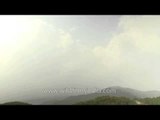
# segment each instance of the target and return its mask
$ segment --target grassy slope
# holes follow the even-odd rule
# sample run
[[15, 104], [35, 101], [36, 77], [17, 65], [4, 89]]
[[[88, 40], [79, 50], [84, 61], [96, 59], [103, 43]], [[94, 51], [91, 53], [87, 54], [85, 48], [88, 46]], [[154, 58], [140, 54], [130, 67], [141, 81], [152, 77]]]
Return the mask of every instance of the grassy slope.
[[[124, 97], [119, 97], [107, 96], [103, 96], [101, 97], [97, 97], [97, 98], [86, 101], [83, 101], [76, 104], [77, 105], [160, 105], [160, 97], [150, 98], [134, 99], [132, 99]], [[141, 104], [138, 104], [139, 103]]]
[[151, 98], [147, 98], [139, 99], [137, 100], [147, 105], [160, 105], [160, 97], [155, 97]]
[[136, 105], [136, 104], [135, 100], [124, 97], [120, 97], [106, 96], [101, 96], [103, 97], [98, 97], [94, 99], [82, 102], [77, 103], [77, 105]]

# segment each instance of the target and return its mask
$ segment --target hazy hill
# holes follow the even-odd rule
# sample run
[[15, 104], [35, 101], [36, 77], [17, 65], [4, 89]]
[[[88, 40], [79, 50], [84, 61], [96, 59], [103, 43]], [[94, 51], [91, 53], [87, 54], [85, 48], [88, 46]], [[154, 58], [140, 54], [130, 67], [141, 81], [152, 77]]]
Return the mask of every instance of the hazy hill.
[[12, 101], [14, 102], [9, 102], [1, 104], [2, 105], [32, 105], [27, 103], [16, 101]]
[[[107, 104], [128, 104], [132, 103], [133, 104], [141, 104], [141, 103], [146, 104], [160, 104], [160, 91], [142, 91], [129, 88], [122, 87], [116, 86], [112, 86], [114, 87], [110, 87], [102, 89], [93, 93], [81, 95], [73, 95], [69, 97], [59, 99], [57, 98], [53, 98], [49, 97], [45, 98], [39, 98], [30, 100], [26, 100], [22, 102], [18, 101], [9, 102], [1, 104], [2, 105], [36, 105], [40, 104], [47, 105], [73, 105], [82, 102], [88, 103]], [[106, 100], [107, 98], [107, 101], [103, 101], [104, 99]]]
[[116, 86], [112, 86], [114, 87], [109, 87], [101, 90], [94, 93], [83, 95], [71, 96], [62, 100], [56, 101], [53, 100], [53, 101], [44, 102], [43, 104], [48, 104], [65, 105], [73, 104], [83, 101], [85, 101], [93, 99], [97, 97], [104, 96], [114, 96], [118, 97], [135, 98], [149, 98], [156, 97], [160, 96], [160, 92], [158, 91], [141, 91], [129, 88], [127, 88]]

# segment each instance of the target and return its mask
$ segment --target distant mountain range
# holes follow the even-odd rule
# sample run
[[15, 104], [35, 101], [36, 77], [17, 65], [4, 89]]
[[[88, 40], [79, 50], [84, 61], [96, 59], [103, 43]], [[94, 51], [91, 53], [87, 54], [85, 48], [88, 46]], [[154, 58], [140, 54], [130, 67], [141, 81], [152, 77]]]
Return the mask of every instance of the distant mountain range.
[[[95, 92], [89, 94], [79, 95], [73, 95], [68, 97], [62, 98], [64, 97], [58, 98], [60, 99], [48, 97], [44, 98], [40, 98], [29, 100], [28, 100], [21, 102], [8, 102], [0, 105], [3, 105], [37, 105], [73, 105], [85, 101], [93, 100], [99, 97], [108, 96], [114, 97], [113, 98], [114, 100], [116, 96], [118, 100], [119, 99], [118, 97], [124, 97], [128, 99], [131, 99], [135, 101], [138, 100], [137, 103], [137, 105], [140, 100], [142, 103], [160, 104], [160, 91], [142, 91], [129, 88], [122, 87], [118, 86], [113, 86], [111, 87], [105, 88]], [[123, 101], [127, 100], [122, 98]], [[154, 98], [154, 97], [158, 97], [159, 98]], [[105, 103], [107, 102], [106, 100]], [[108, 100], [108, 97], [107, 98]], [[121, 101], [121, 98], [120, 99]], [[145, 98], [147, 99], [144, 99]], [[151, 99], [152, 98], [154, 99]], [[102, 100], [103, 102], [103, 99]]]
[[112, 86], [114, 87], [109, 87], [101, 90], [94, 93], [83, 95], [71, 96], [66, 98], [62, 100], [55, 101], [50, 100], [43, 103], [43, 104], [56, 105], [68, 105], [77, 103], [83, 101], [85, 101], [96, 98], [96, 97], [105, 96], [114, 96], [118, 97], [135, 98], [146, 98], [159, 97], [160, 95], [160, 91], [142, 91], [129, 88], [122, 87], [116, 86]]

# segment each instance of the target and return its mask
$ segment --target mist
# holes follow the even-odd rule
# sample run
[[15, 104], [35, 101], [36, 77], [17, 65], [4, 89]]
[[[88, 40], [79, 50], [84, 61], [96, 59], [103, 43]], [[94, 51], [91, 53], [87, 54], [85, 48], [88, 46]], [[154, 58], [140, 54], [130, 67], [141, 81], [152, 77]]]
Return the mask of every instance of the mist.
[[24, 100], [48, 97], [55, 97], [50, 94], [43, 91], [48, 90], [70, 88], [105, 88], [111, 86], [119, 86], [132, 88], [140, 90], [160, 90], [159, 72], [160, 70], [160, 16], [121, 16], [115, 15], [111, 16], [107, 15], [100, 16], [82, 15], [71, 15], [73, 16], [65, 15], [60, 15], [58, 16], [54, 15], [46, 16], [48, 15], [40, 16], [37, 15], [33, 16], [5, 16], [1, 15], [0, 18], [0, 96], [1, 94], [0, 101], [4, 102], [5, 101], [21, 99]]

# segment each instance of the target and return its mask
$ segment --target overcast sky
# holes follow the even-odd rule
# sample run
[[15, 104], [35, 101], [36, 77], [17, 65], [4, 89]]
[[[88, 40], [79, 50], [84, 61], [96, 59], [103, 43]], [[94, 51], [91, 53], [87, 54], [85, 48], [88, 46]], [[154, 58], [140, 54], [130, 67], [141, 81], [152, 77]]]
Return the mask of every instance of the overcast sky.
[[140, 90], [160, 90], [160, 33], [160, 16], [111, 16], [107, 15], [101, 16], [102, 15], [89, 16], [87, 15], [83, 16], [77, 15], [68, 16], [70, 15], [62, 16], [63, 15], [55, 16], [56, 15], [44, 16], [1, 16], [0, 17], [0, 95], [0, 99], [7, 99], [17, 95], [21, 96], [25, 96], [42, 94], [42, 91], [46, 89], [74, 87], [83, 88], [90, 88], [94, 87], [103, 88], [110, 86], [119, 86], [133, 88]]

